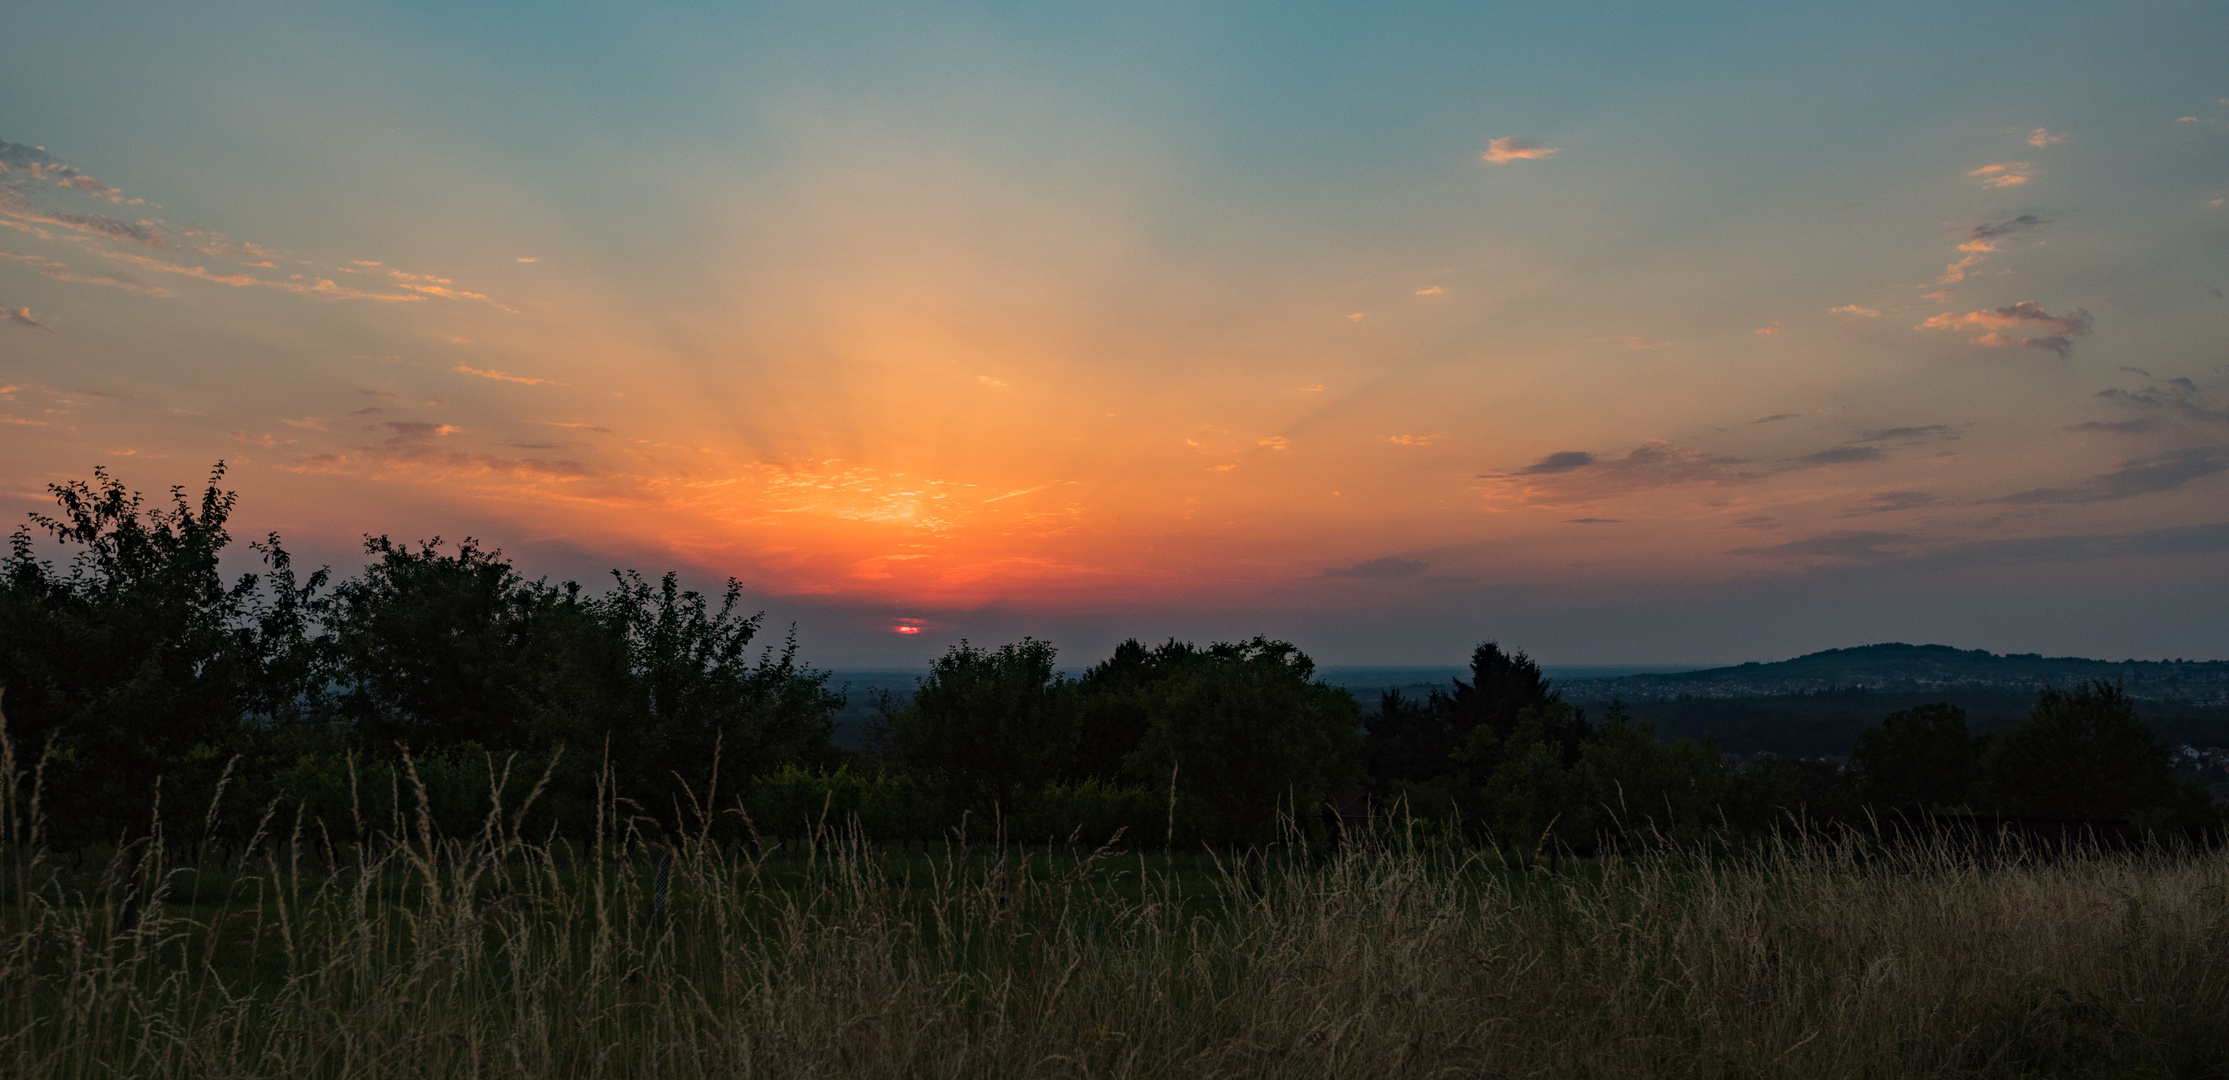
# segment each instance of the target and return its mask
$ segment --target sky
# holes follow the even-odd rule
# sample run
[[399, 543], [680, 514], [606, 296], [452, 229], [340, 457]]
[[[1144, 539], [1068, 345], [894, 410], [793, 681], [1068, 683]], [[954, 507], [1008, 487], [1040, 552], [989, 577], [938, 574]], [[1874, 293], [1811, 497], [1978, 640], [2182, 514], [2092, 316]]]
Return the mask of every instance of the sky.
[[617, 565], [741, 586], [823, 666], [917, 666], [958, 640], [1052, 639], [1066, 663], [1090, 663], [1123, 637], [1284, 637], [1329, 664], [1457, 664], [1487, 638], [1555, 664], [1717, 664], [1890, 640], [2112, 658], [2229, 657], [2229, 8], [2212, 3], [1864, 5], [353, 3], [20, 5], [0, 42], [0, 512], [13, 523], [98, 466], [141, 491], [200, 485], [222, 460], [241, 538], [277, 530], [300, 559], [355, 572], [364, 536], [480, 538], [535, 575], [593, 581]]

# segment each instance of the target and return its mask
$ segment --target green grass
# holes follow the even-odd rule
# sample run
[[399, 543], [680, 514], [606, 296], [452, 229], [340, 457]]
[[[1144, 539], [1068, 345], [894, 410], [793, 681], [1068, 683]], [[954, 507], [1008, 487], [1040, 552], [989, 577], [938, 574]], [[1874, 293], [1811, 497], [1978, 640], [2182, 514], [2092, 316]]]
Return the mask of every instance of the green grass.
[[510, 831], [504, 810], [478, 836], [441, 838], [422, 828], [362, 849], [325, 846], [312, 822], [283, 830], [218, 864], [179, 865], [159, 836], [79, 868], [40, 845], [35, 803], [15, 784], [0, 792], [0, 1074], [13, 1077], [936, 1076], [1624, 1077], [2229, 1076], [2229, 857], [2162, 851], [2049, 859], [1807, 840], [1726, 852], [1655, 850], [1552, 865], [1507, 863], [1493, 852], [1402, 842], [1326, 856], [1283, 847], [1246, 858], [983, 844], [903, 851], [869, 845], [837, 828], [756, 848], [678, 841], [665, 919], [655, 916], [657, 857], [610, 801], [589, 845], [541, 844]]

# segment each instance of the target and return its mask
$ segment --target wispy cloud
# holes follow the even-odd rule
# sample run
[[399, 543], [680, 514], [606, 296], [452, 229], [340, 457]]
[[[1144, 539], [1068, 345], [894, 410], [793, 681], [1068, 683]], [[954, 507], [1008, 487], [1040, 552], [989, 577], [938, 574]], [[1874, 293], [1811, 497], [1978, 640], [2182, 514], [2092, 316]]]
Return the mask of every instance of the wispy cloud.
[[1429, 445], [1442, 437], [1440, 434], [1422, 435], [1401, 434], [1384, 436], [1384, 440], [1395, 445], [1412, 446], [1422, 446]]
[[1862, 433], [1856, 441], [1861, 442], [1900, 442], [1908, 445], [1933, 439], [1955, 440], [1960, 437], [1960, 429], [1946, 424], [1932, 424], [1919, 426], [1908, 426], [1880, 429]]
[[[283, 276], [261, 273], [285, 266], [316, 267], [312, 261], [290, 257], [257, 243], [234, 240], [211, 230], [176, 225], [158, 218], [122, 219], [106, 213], [84, 213], [49, 205], [55, 201], [91, 196], [122, 207], [145, 204], [55, 158], [43, 148], [0, 140], [0, 224], [47, 242], [73, 241], [92, 254], [158, 273], [174, 274], [235, 287], [260, 287], [306, 296], [394, 303], [434, 299], [487, 304], [505, 312], [516, 312], [485, 294], [462, 287], [449, 278], [389, 269], [377, 260], [351, 259], [337, 265]], [[57, 280], [104, 284], [155, 295], [170, 295], [168, 290], [142, 285], [123, 275], [85, 275], [54, 259], [34, 263], [19, 257]], [[112, 244], [174, 252], [192, 251], [221, 264], [194, 265], [114, 248]], [[397, 293], [348, 287], [320, 274], [382, 276]]]
[[1908, 534], [1874, 531], [1840, 531], [1768, 546], [1736, 549], [1731, 553], [1764, 557], [1791, 558], [1822, 558], [1853, 561], [1877, 561], [1896, 557], [1911, 550], [1912, 539]]
[[1966, 256], [1946, 266], [1944, 271], [1935, 284], [1951, 284], [1963, 281], [1972, 268], [1987, 260], [1987, 255], [1977, 252]]
[[1868, 497], [1864, 504], [1844, 512], [1843, 517], [1855, 517], [1908, 510], [1936, 505], [1938, 499], [1933, 495], [1923, 491], [1901, 490], [1876, 493]]
[[2114, 501], [2171, 490], [2191, 481], [2229, 470], [2229, 445], [2182, 449], [2121, 462], [2113, 471], [2093, 476], [2076, 488], [2037, 488], [2011, 494], [1993, 501], [2015, 505], [2062, 503], [2086, 503]]
[[1423, 296], [1434, 296], [1443, 295], [1446, 291], [1443, 287], [1435, 285], [1422, 289], [1416, 290], [1414, 295]]
[[1560, 451], [1548, 455], [1532, 465], [1515, 470], [1516, 475], [1540, 475], [1566, 472], [1592, 466], [1597, 462], [1593, 454], [1585, 451]]
[[43, 147], [29, 146], [0, 140], [0, 177], [7, 178], [0, 181], [13, 188], [21, 181], [51, 181], [55, 186], [72, 190], [119, 205], [144, 205], [145, 199], [125, 198], [119, 189], [107, 185], [48, 154]]
[[2033, 147], [2044, 148], [2056, 143], [2065, 141], [2069, 135], [2064, 132], [2052, 132], [2043, 127], [2036, 127], [2027, 137], [2026, 142]]
[[22, 306], [10, 308], [0, 304], [0, 319], [12, 324], [36, 330], [51, 332], [51, 328], [35, 320], [27, 306]]
[[50, 279], [59, 281], [102, 285], [155, 296], [167, 297], [175, 295], [167, 289], [142, 283], [125, 274], [90, 274], [80, 273], [62, 261], [30, 254], [0, 251], [0, 258], [28, 265]]
[[2023, 301], [2005, 307], [1965, 313], [1943, 313], [1929, 318], [1914, 329], [1969, 330], [1979, 329], [1986, 332], [1969, 339], [1973, 345], [2041, 349], [2065, 356], [2071, 350], [2073, 337], [2090, 333], [2089, 315], [2079, 309], [2064, 315], [2053, 315], [2034, 302]]
[[1985, 165], [1969, 171], [1968, 175], [1987, 188], [2004, 188], [2028, 184], [2033, 174], [2034, 166], [2029, 162], [2009, 161]]
[[2023, 213], [2018, 215], [1976, 225], [1970, 228], [1957, 246], [1958, 250], [1972, 252], [1992, 252], [1998, 250], [1996, 243], [2007, 237], [2049, 224], [2049, 220], [2035, 213]]
[[1776, 321], [1767, 326], [1755, 329], [1753, 333], [1760, 336], [1769, 336], [1778, 334], [1781, 329], [1781, 324]]
[[2162, 413], [2181, 419], [2210, 425], [2229, 425], [2229, 408], [2220, 407], [2213, 396], [2201, 391], [2193, 381], [2187, 378], [2175, 378], [2158, 382], [2139, 390], [2129, 391], [2116, 388], [2101, 391], [2095, 395], [2099, 399]]
[[1886, 456], [1885, 452], [1875, 447], [1848, 445], [1840, 445], [1796, 458], [1788, 459], [1788, 464], [1800, 468], [1865, 463], [1883, 460]]
[[2137, 434], [2151, 430], [2154, 425], [2151, 420], [2142, 418], [2120, 421], [2091, 421], [2069, 426], [2064, 430], [2075, 431], [2086, 431], [2125, 434]]
[[1505, 491], [1529, 502], [1550, 504], [1633, 493], [1645, 490], [1691, 484], [1732, 485], [1754, 481], [1759, 475], [1737, 469], [1746, 459], [1710, 454], [1681, 447], [1665, 441], [1655, 441], [1639, 446], [1621, 458], [1601, 458], [1585, 451], [1563, 451], [1550, 454], [1533, 464], [1505, 472], [1480, 474], [1479, 479], [1501, 481]]
[[1846, 314], [1859, 316], [1867, 318], [1878, 318], [1881, 314], [1878, 310], [1867, 308], [1854, 304], [1850, 304], [1828, 309], [1831, 314]]
[[1796, 414], [1786, 414], [1782, 413], [1765, 416], [1749, 422], [1751, 426], [1772, 423], [1788, 419], [1798, 418]]
[[493, 380], [508, 382], [531, 386], [544, 385], [568, 385], [553, 380], [515, 375], [498, 370], [480, 369], [461, 364], [453, 367], [453, 371]]
[[1488, 151], [1480, 156], [1488, 163], [1498, 164], [1516, 161], [1545, 159], [1558, 152], [1537, 140], [1514, 137], [1502, 137], [1490, 140]]
[[1356, 563], [1349, 566], [1325, 569], [1320, 575], [1324, 577], [1382, 581], [1411, 579], [1423, 576], [1429, 568], [1427, 563], [1420, 561], [1388, 556]]

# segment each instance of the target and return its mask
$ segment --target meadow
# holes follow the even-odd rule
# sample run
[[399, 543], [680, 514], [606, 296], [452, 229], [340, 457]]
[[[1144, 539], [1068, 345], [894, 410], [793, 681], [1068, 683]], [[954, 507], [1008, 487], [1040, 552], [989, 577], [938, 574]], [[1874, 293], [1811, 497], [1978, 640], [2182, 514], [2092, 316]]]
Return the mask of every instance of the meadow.
[[105, 854], [48, 850], [35, 765], [4, 755], [5, 894], [0, 906], [0, 1072], [17, 1077], [673, 1077], [2166, 1076], [2229, 1076], [2229, 855], [2170, 850], [2049, 852], [2005, 844], [1883, 846], [1861, 831], [1789, 831], [1782, 840], [1720, 845], [1657, 845], [1557, 860], [1387, 832], [1334, 852], [1290, 838], [1252, 851], [1132, 852], [1120, 843], [1015, 844], [956, 832], [943, 844], [879, 846], [835, 819], [733, 844], [715, 838], [704, 806], [696, 835], [661, 836], [607, 789], [587, 844], [521, 835], [526, 800], [505, 806], [500, 775], [477, 832], [443, 836], [425, 812], [352, 826], [372, 843], [332, 843], [321, 824], [273, 805], [248, 843], [193, 853], [160, 831]]

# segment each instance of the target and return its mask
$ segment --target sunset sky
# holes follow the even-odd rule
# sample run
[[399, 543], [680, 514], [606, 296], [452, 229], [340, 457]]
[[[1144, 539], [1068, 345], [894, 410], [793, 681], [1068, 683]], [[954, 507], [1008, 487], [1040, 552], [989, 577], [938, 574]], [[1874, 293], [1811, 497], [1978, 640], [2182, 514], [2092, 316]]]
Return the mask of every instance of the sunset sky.
[[143, 491], [200, 482], [221, 458], [242, 498], [236, 536], [278, 530], [302, 557], [354, 572], [362, 534], [483, 539], [539, 577], [676, 568], [698, 586], [735, 576], [821, 665], [915, 665], [956, 641], [1049, 637], [1081, 665], [1124, 636], [1284, 636], [1327, 663], [1453, 664], [1488, 637], [1555, 664], [1735, 662], [1887, 640], [2111, 657], [2229, 657], [2229, 8], [2219, 4], [1717, 5], [394, 4], [18, 4], [0, 49], [0, 508], [10, 526], [98, 464]]

